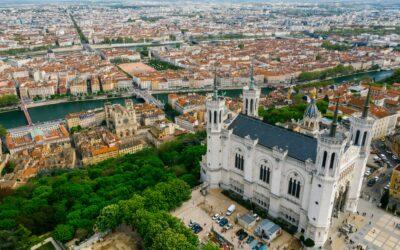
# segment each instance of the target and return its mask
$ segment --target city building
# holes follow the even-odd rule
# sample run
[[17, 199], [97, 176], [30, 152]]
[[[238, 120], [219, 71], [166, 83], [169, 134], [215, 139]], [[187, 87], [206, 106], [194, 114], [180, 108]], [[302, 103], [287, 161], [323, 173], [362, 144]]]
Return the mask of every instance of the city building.
[[84, 130], [73, 135], [74, 141], [78, 152], [82, 158], [82, 162], [84, 166], [95, 164], [110, 158], [114, 158], [125, 154], [134, 153], [144, 148], [146, 144], [144, 141], [136, 140], [132, 138], [125, 138], [127, 137], [120, 138], [104, 127], [100, 126]]
[[149, 130], [148, 136], [147, 138], [151, 144], [158, 148], [159, 146], [168, 141], [170, 141], [174, 139], [175, 138], [174, 133], [175, 135], [175, 125], [167, 120], [163, 120], [165, 121], [159, 121], [155, 123], [154, 124]]
[[72, 148], [70, 144], [39, 144], [32, 148], [27, 148], [11, 155], [10, 160], [15, 166], [13, 171], [4, 175], [1, 179], [0, 183], [0, 187], [8, 187], [15, 188], [27, 182], [29, 178], [35, 177], [39, 172], [51, 169], [72, 168], [76, 166], [76, 154], [74, 148]]
[[136, 113], [137, 121], [143, 126], [151, 126], [156, 123], [162, 121], [166, 119], [165, 112], [161, 109], [154, 105], [152, 104], [145, 103], [141, 104], [136, 104], [134, 107]]
[[390, 197], [400, 201], [400, 164], [393, 169], [391, 176], [389, 190]]
[[65, 117], [68, 129], [72, 129], [71, 128], [80, 126], [81, 128], [85, 128], [94, 126], [98, 126], [102, 124], [105, 120], [105, 113], [103, 108], [99, 108], [97, 109], [91, 110], [73, 113], [69, 114]]
[[70, 143], [70, 137], [68, 131], [63, 123], [55, 122], [48, 122], [46, 123], [13, 129], [9, 129], [5, 139], [7, 148], [8, 148], [11, 155], [23, 150], [31, 149], [38, 145], [54, 144], [69, 145]]
[[114, 133], [122, 139], [133, 136], [138, 129], [138, 125], [137, 121], [136, 114], [132, 100], [126, 98], [125, 103], [125, 107], [119, 104], [115, 104], [111, 105], [112, 104], [106, 103], [104, 108], [107, 127]]
[[[323, 246], [327, 240], [332, 218], [342, 212], [356, 212], [366, 163], [368, 158], [374, 123], [374, 119], [368, 117], [370, 96], [368, 96], [361, 116], [352, 117], [350, 123], [350, 130], [338, 126], [338, 100], [336, 104], [336, 108], [333, 121], [329, 130], [324, 130], [315, 137], [306, 135], [262, 122], [254, 111], [257, 110], [257, 86], [243, 89], [243, 97], [248, 96], [249, 103], [241, 115], [227, 115], [224, 99], [218, 96], [216, 89], [213, 98], [206, 103], [207, 152], [201, 163], [201, 178], [209, 188], [220, 188], [230, 190], [266, 210], [271, 217], [280, 218], [297, 227], [299, 232], [312, 239], [317, 247]], [[253, 88], [253, 92], [247, 92]]]
[[175, 110], [181, 114], [183, 114], [196, 111], [203, 110], [205, 109], [205, 106], [206, 96], [200, 95], [193, 93], [194, 94], [182, 95], [180, 96], [176, 94], [169, 94], [168, 97], [168, 102], [174, 110]]

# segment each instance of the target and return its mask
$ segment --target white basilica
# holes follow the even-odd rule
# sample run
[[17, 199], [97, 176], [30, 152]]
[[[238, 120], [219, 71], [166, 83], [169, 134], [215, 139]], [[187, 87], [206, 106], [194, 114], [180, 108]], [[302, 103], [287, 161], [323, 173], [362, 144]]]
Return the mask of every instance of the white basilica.
[[330, 130], [319, 131], [317, 126], [320, 115], [313, 100], [305, 112], [303, 128], [309, 127], [310, 133], [300, 133], [265, 123], [258, 118], [258, 109], [260, 90], [254, 83], [252, 76], [250, 86], [243, 87], [243, 107], [242, 114], [236, 115], [228, 114], [224, 99], [218, 96], [215, 86], [213, 98], [206, 103], [207, 115], [207, 152], [201, 164], [201, 178], [211, 188], [229, 189], [265, 209], [273, 217], [279, 217], [298, 227], [299, 232], [314, 240], [316, 246], [323, 246], [327, 239], [332, 217], [342, 211], [356, 212], [364, 172], [370, 149], [371, 133], [374, 121], [368, 114], [370, 93], [368, 93], [367, 100], [361, 117], [352, 117], [350, 131], [337, 126], [338, 103]]

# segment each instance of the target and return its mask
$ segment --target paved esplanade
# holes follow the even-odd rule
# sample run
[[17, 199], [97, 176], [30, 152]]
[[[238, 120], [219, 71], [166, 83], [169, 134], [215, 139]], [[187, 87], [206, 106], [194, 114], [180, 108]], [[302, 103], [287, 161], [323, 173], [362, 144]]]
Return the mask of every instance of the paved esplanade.
[[393, 215], [377, 207], [376, 204], [360, 199], [359, 203], [358, 210], [360, 214], [366, 213], [365, 217], [366, 219], [364, 225], [356, 232], [350, 235], [350, 239], [354, 241], [356, 246], [358, 244], [365, 246], [368, 249], [374, 249], [378, 250], [385, 249], [400, 249], [400, 229], [396, 228], [396, 224], [400, 222], [400, 218]]

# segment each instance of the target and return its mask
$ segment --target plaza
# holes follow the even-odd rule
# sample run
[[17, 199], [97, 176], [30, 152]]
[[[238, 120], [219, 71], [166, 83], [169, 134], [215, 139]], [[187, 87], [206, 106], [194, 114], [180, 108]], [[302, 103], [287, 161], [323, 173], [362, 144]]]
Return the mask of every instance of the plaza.
[[349, 238], [354, 242], [369, 249], [400, 249], [400, 229], [396, 228], [396, 224], [400, 223], [400, 218], [386, 212], [379, 208], [375, 205], [364, 200], [360, 200], [359, 207], [359, 212], [361, 213], [365, 212], [368, 214], [365, 217], [364, 225], [354, 234]]

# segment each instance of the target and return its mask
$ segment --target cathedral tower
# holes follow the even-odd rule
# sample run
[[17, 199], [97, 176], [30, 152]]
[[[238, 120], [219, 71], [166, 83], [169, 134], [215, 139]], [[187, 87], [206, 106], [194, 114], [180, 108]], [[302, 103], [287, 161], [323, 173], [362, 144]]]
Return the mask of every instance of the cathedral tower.
[[260, 95], [260, 89], [255, 85], [254, 78], [254, 73], [253, 64], [251, 65], [250, 80], [250, 85], [243, 88], [243, 104], [242, 113], [249, 116], [254, 117], [258, 117], [258, 110]]
[[307, 236], [313, 239], [316, 245], [322, 245], [327, 239], [331, 221], [330, 220], [334, 208], [336, 193], [337, 195], [337, 186], [336, 184], [340, 174], [340, 164], [346, 145], [346, 135], [342, 132], [337, 130], [338, 110], [339, 102], [337, 99], [334, 117], [329, 131], [324, 131], [318, 138], [317, 156], [315, 166], [316, 170], [316, 174], [313, 180], [311, 187], [308, 215], [309, 225], [307, 229]]
[[349, 194], [349, 201], [346, 205], [348, 211], [356, 212], [362, 184], [365, 168], [368, 158], [370, 151], [370, 146], [373, 134], [373, 128], [375, 120], [371, 117], [368, 117], [369, 110], [371, 98], [371, 87], [370, 85], [362, 113], [360, 117], [351, 117], [350, 122], [350, 129], [351, 139], [349, 143], [355, 146], [360, 148], [357, 162], [355, 164], [355, 169], [351, 183]]
[[207, 131], [207, 143], [206, 164], [205, 169], [207, 172], [207, 178], [202, 180], [207, 181], [211, 188], [217, 187], [221, 181], [222, 157], [222, 149], [221, 134], [223, 119], [225, 108], [225, 102], [223, 98], [218, 96], [218, 91], [217, 87], [216, 76], [215, 75], [214, 82], [214, 91], [211, 100], [207, 100], [206, 105], [207, 123], [206, 127]]

